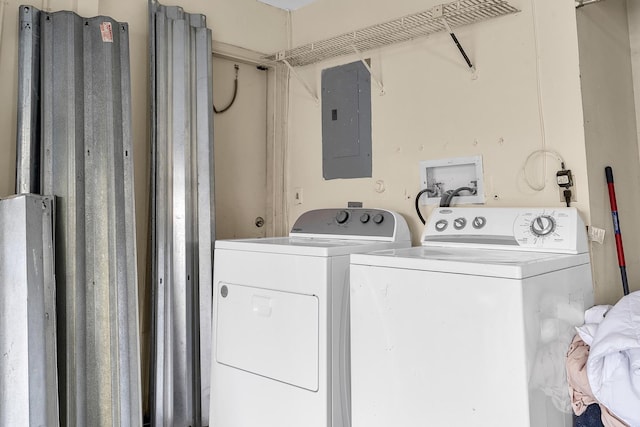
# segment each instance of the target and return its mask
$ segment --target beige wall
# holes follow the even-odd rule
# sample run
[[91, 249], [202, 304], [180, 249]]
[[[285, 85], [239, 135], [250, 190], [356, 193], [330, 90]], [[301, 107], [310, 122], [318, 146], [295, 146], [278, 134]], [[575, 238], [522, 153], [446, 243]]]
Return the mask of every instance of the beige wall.
[[238, 89], [236, 98], [232, 106], [224, 113], [215, 115], [214, 137], [215, 145], [215, 159], [221, 159], [215, 163], [216, 239], [247, 238], [265, 237], [266, 225], [260, 227], [256, 226], [256, 219], [260, 217], [265, 219], [267, 215], [266, 205], [267, 195], [267, 111], [267, 72], [259, 69], [254, 65], [215, 57], [213, 63], [214, 83], [214, 104], [219, 111], [227, 106], [233, 97], [235, 72], [234, 65], [238, 65]]
[[580, 43], [580, 60], [589, 178], [590, 208], [592, 224], [607, 231], [604, 244], [592, 244], [597, 301], [614, 303], [623, 295], [604, 168], [611, 165], [613, 170], [630, 290], [640, 289], [640, 227], [637, 223], [637, 214], [640, 210], [640, 166], [638, 152], [636, 118], [635, 114], [628, 20], [625, 0], [607, 0], [578, 9], [578, 31]]
[[638, 129], [638, 140], [640, 144], [640, 3], [636, 0], [627, 0], [628, 18], [630, 37], [630, 43], [633, 72], [634, 89], [636, 110], [636, 122]]
[[[322, 177], [321, 148], [321, 111], [299, 82], [292, 78], [290, 104], [290, 131], [288, 171], [288, 206], [290, 223], [305, 210], [326, 206], [345, 206], [348, 201], [363, 201], [365, 206], [390, 208], [403, 214], [409, 220], [415, 244], [422, 229], [412, 205], [420, 184], [418, 164], [420, 160], [479, 155], [483, 156], [486, 204], [496, 206], [562, 206], [554, 176], [560, 165], [553, 157], [547, 157], [545, 171], [539, 162], [530, 169], [531, 177], [546, 181], [547, 188], [537, 193], [524, 184], [520, 173], [526, 158], [532, 152], [543, 148], [558, 151], [575, 175], [578, 208], [589, 223], [589, 198], [579, 77], [576, 23], [573, 2], [536, 2], [534, 11], [530, 0], [513, 1], [520, 13], [457, 29], [456, 34], [478, 69], [477, 80], [473, 78], [448, 35], [442, 34], [368, 53], [374, 72], [384, 83], [386, 94], [380, 97], [372, 84], [373, 148], [373, 178], [325, 181]], [[368, 0], [324, 0], [293, 13], [293, 46], [431, 8], [440, 1], [423, 1], [377, 2], [374, 8]], [[321, 69], [357, 60], [351, 56], [300, 68], [297, 72], [319, 93]], [[293, 188], [303, 187], [304, 205], [292, 204]], [[376, 192], [376, 181], [384, 181], [385, 192]]]
[[[522, 166], [529, 153], [544, 148], [559, 152], [575, 176], [578, 208], [587, 224], [607, 230], [604, 244], [592, 243], [596, 303], [615, 303], [622, 294], [604, 172], [606, 164], [614, 168], [631, 290], [640, 289], [640, 228], [634, 220], [640, 204], [640, 190], [636, 116], [633, 99], [631, 60], [635, 64], [636, 100], [640, 97], [640, 60], [639, 56], [640, 6], [637, 1], [609, 0], [582, 8], [577, 19], [573, 2], [510, 1], [521, 13], [457, 29], [456, 33], [478, 69], [478, 78], [473, 80], [449, 38], [444, 34], [368, 53], [374, 73], [384, 82], [386, 94], [380, 97], [372, 88], [373, 142], [373, 178], [325, 181], [322, 177], [321, 150], [321, 111], [297, 79], [291, 79], [287, 181], [287, 209], [289, 224], [304, 210], [325, 206], [345, 206], [348, 201], [362, 201], [365, 205], [396, 209], [409, 219], [415, 243], [421, 229], [412, 204], [419, 187], [418, 163], [422, 160], [475, 155], [483, 156], [486, 204], [498, 206], [562, 206], [554, 178], [558, 165], [552, 157], [547, 157], [545, 171], [540, 164], [531, 168], [533, 176], [548, 183], [544, 191], [534, 192], [522, 181]], [[441, 1], [378, 2], [375, 8], [366, 0], [324, 0], [292, 13], [292, 46], [296, 46], [424, 10]], [[319, 94], [321, 69], [357, 60], [355, 56], [330, 60], [298, 69], [298, 74]], [[293, 189], [303, 188], [304, 205], [292, 204]], [[385, 192], [375, 191], [378, 182], [384, 182]]]

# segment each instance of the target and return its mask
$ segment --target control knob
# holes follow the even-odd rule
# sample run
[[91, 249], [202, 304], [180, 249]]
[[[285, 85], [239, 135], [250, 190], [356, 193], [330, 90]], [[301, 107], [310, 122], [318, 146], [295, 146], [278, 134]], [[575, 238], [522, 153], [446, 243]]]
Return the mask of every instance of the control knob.
[[349, 213], [347, 211], [343, 210], [342, 210], [338, 212], [336, 216], [336, 222], [339, 224], [343, 224], [347, 221], [349, 217]]
[[373, 218], [374, 223], [379, 224], [381, 224], [384, 220], [384, 216], [381, 214], [375, 214]]
[[467, 222], [465, 218], [461, 217], [454, 219], [454, 222], [453, 222], [455, 230], [460, 230], [464, 228], [465, 227]]
[[530, 225], [530, 229], [533, 235], [540, 237], [546, 236], [554, 232], [556, 227], [556, 223], [554, 218], [549, 215], [541, 215], [533, 219]]
[[482, 216], [478, 216], [474, 218], [472, 222], [472, 226], [476, 229], [478, 229], [483, 228], [486, 224], [486, 218]]
[[442, 220], [438, 220], [435, 224], [435, 228], [437, 230], [435, 231], [442, 232], [446, 229], [448, 225], [448, 221], [443, 219], [440, 219]]

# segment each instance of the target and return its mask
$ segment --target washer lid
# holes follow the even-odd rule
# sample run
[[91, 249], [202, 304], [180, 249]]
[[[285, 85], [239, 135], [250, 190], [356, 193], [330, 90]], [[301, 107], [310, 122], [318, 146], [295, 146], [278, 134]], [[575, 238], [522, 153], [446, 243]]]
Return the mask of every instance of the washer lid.
[[275, 238], [241, 239], [235, 240], [219, 240], [215, 242], [215, 246], [216, 250], [222, 249], [252, 252], [262, 252], [278, 254], [287, 254], [325, 257], [332, 256], [347, 255], [352, 253], [376, 251], [385, 249], [402, 248], [408, 248], [410, 245], [410, 241], [389, 242], [372, 240], [338, 239], [332, 238], [292, 237], [277, 237]]
[[363, 265], [449, 273], [482, 276], [521, 279], [589, 263], [589, 255], [586, 253], [574, 255], [517, 251], [484, 250], [460, 248], [428, 247], [415, 247], [406, 249], [387, 250], [364, 254], [355, 254], [351, 256], [351, 265]]

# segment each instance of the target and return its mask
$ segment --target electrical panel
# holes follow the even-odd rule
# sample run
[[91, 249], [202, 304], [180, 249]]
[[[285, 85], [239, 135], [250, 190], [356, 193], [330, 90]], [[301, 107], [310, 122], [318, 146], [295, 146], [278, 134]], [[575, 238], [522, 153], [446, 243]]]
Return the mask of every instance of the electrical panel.
[[354, 63], [322, 70], [322, 136], [323, 176], [326, 180], [340, 178], [363, 178], [372, 176], [371, 110], [371, 82], [369, 70], [359, 61]]

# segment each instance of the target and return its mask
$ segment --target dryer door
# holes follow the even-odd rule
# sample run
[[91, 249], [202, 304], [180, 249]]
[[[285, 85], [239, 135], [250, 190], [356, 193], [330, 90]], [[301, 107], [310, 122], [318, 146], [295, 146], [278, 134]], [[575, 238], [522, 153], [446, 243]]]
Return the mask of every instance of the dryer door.
[[319, 302], [317, 296], [300, 294], [226, 283], [220, 283], [218, 289], [216, 331], [217, 335], [216, 360], [220, 363], [312, 391], [318, 391], [319, 353]]

